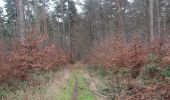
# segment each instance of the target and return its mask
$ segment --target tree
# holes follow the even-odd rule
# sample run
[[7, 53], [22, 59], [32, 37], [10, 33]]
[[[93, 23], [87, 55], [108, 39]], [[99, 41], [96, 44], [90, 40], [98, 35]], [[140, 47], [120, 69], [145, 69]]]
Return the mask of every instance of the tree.
[[74, 24], [75, 20], [77, 16], [77, 10], [75, 6], [75, 2], [71, 0], [68, 0], [68, 14], [69, 28], [69, 33], [70, 41], [69, 39], [70, 43], [69, 42], [70, 46], [70, 56], [72, 62], [73, 60], [73, 32], [72, 27]]
[[154, 29], [154, 24], [153, 11], [153, 2], [154, 4], [153, 0], [150, 0], [150, 10], [149, 8], [150, 14], [150, 41], [153, 41], [154, 39], [154, 34], [153, 27]]
[[160, 22], [161, 20], [160, 15], [160, 11], [159, 0], [156, 0], [156, 6], [157, 10], [156, 8], [157, 12], [157, 34], [160, 38], [161, 36], [161, 30], [160, 27], [161, 29]]
[[165, 36], [166, 32], [166, 29], [167, 25], [166, 27], [167, 19], [167, 11], [168, 9], [167, 8], [169, 4], [167, 0], [164, 0], [160, 3], [162, 3], [162, 13], [163, 27], [163, 32], [162, 32]]
[[34, 31], [37, 33], [40, 33], [40, 22], [39, 19], [40, 21], [39, 17], [40, 19], [39, 15], [39, 10], [38, 1], [36, 0], [34, 0], [34, 8], [36, 16], [35, 17], [35, 27]]
[[47, 33], [47, 29], [46, 16], [46, 7], [45, 3], [46, 5], [46, 0], [43, 0], [42, 4], [43, 6], [43, 25], [44, 31], [43, 31], [46, 35]]
[[[117, 11], [117, 17], [116, 15], [117, 24], [116, 22], [118, 30], [117, 32], [120, 34], [121, 34], [121, 36], [125, 37], [124, 23], [124, 17], [123, 17], [125, 10], [125, 6], [122, 4], [126, 1], [122, 0], [115, 0]], [[123, 11], [122, 9], [123, 7]]]
[[23, 39], [24, 38], [25, 30], [25, 22], [24, 9], [24, 4], [23, 0], [18, 0], [17, 4], [18, 2], [17, 16], [17, 21], [18, 25], [17, 29], [18, 27], [18, 32], [16, 32], [20, 35], [18, 35], [20, 39]]
[[95, 38], [96, 34], [95, 36], [96, 32], [96, 22], [95, 24], [96, 20], [96, 16], [97, 4], [97, 0], [85, 0], [84, 9], [85, 18], [87, 22], [86, 25], [87, 23], [87, 27], [88, 33], [92, 43], [93, 43], [96, 37]]
[[5, 24], [7, 30], [7, 34], [8, 33], [12, 35], [15, 35], [16, 37], [16, 32], [17, 26], [18, 26], [16, 21], [17, 19], [17, 5], [16, 1], [12, 0], [5, 0], [5, 4], [6, 2], [5, 6], [6, 14], [5, 16], [6, 20], [6, 24], [5, 22], [6, 26]]
[[[55, 4], [55, 11], [54, 9], [55, 13], [56, 18], [57, 16], [58, 27], [60, 27], [60, 23], [62, 26], [61, 30], [62, 28], [62, 30], [60, 32], [60, 44], [63, 44], [60, 46], [64, 46], [62, 45], [66, 44], [66, 35], [67, 37], [66, 30], [66, 17], [65, 19], [67, 12], [67, 4], [66, 6], [67, 0], [61, 0], [58, 2], [59, 1], [55, 1], [56, 6]], [[60, 30], [59, 28], [58, 29]]]
[[25, 2], [26, 7], [26, 11], [25, 22], [25, 29], [27, 30], [25, 30], [28, 34], [31, 30], [32, 32], [32, 16], [33, 16], [31, 12], [31, 1], [27, 0]]
[[3, 14], [3, 8], [0, 7], [0, 39], [2, 39], [3, 40], [5, 28], [4, 30], [4, 24], [5, 20]]
[[61, 11], [62, 18], [63, 24], [62, 23], [63, 26], [63, 34], [65, 34], [65, 23], [64, 10], [64, 6], [65, 2], [62, 1], [64, 0], [60, 0], [60, 4], [61, 8], [60, 7]]

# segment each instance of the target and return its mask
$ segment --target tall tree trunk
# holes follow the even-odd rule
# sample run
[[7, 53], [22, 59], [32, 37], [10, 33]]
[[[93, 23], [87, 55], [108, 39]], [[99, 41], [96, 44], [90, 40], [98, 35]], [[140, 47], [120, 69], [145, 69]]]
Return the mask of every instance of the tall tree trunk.
[[36, 15], [35, 23], [35, 27], [33, 27], [33, 31], [37, 33], [40, 33], [40, 27], [39, 14], [38, 5], [38, 1], [36, 0], [34, 0], [34, 7]]
[[118, 24], [117, 22], [118, 26], [118, 32], [124, 39], [125, 37], [124, 24], [123, 14], [122, 9], [122, 1], [120, 0], [116, 0], [117, 10], [117, 14]]
[[19, 32], [18, 30], [19, 38], [22, 40], [24, 38], [25, 26], [25, 22], [24, 11], [24, 7], [23, 0], [19, 0], [19, 2], [17, 3], [19, 3], [17, 11], [18, 10], [19, 10], [18, 13], [19, 11], [18, 15], [20, 16], [16, 16], [20, 19], [18, 20], [19, 26], [18, 25]]
[[64, 43], [66, 39], [65, 38], [65, 24], [64, 11], [64, 4], [63, 0], [60, 0], [61, 9], [62, 17], [63, 25], [62, 23], [63, 29], [63, 31], [61, 36], [62, 38], [62, 42], [60, 43]]
[[145, 36], [144, 41], [146, 41], [146, 44], [148, 44], [150, 40], [150, 30], [149, 26], [150, 28], [149, 21], [150, 18], [149, 13], [149, 0], [145, 0], [144, 3], [145, 7], [144, 5], [145, 9], [145, 14], [144, 21], [145, 25], [144, 23], [145, 30], [145, 34], [144, 38]]
[[45, 6], [46, 0], [43, 0], [43, 33], [47, 34], [47, 29], [46, 16], [46, 11]]
[[157, 34], [160, 38], [161, 37], [161, 33], [160, 30], [161, 32], [160, 27], [160, 22], [161, 20], [160, 15], [160, 11], [159, 0], [156, 0], [157, 12], [157, 30], [158, 30]]
[[167, 11], [166, 13], [167, 9], [167, 0], [165, 0], [165, 5], [164, 3], [165, 7], [164, 5], [163, 18], [163, 35], [167, 34], [166, 33], [166, 23], [167, 17], [166, 19], [167, 15]]
[[27, 17], [26, 15], [27, 19], [26, 25], [27, 29], [27, 33], [28, 32], [32, 31], [30, 30], [31, 28], [31, 22], [30, 17], [31, 19], [31, 14], [29, 13], [31, 13], [30, 9], [30, 5], [29, 0], [26, 0], [27, 10], [26, 14], [27, 12]]
[[95, 12], [94, 5], [94, 1], [92, 1], [94, 0], [90, 1], [90, 5], [89, 5], [92, 10], [91, 9], [89, 17], [90, 19], [89, 18], [90, 24], [90, 31], [91, 43], [93, 43], [96, 37], [95, 36], [95, 20], [96, 20], [95, 16], [96, 18], [95, 14], [94, 10]]
[[70, 61], [73, 62], [73, 45], [72, 41], [73, 43], [72, 38], [73, 40], [72, 33], [72, 23], [70, 18], [69, 21], [69, 29], [70, 41], [69, 39], [70, 43], [69, 42], [70, 46]]
[[150, 41], [153, 41], [154, 39], [154, 34], [153, 30], [154, 26], [153, 27], [154, 23], [153, 12], [153, 0], [150, 0]]
[[166, 11], [164, 14], [164, 17], [163, 20], [164, 18], [163, 23], [163, 34], [166, 34]]
[[60, 31], [60, 23], [59, 18], [57, 18], [57, 22], [58, 30], [58, 41], [61, 45], [62, 41], [62, 36], [61, 38], [62, 33]]
[[1, 45], [3, 49], [4, 42], [3, 44], [4, 38], [4, 32], [3, 34], [4, 27], [2, 22], [0, 22], [0, 36], [1, 34], [0, 39], [2, 44]]
[[13, 30], [15, 34], [15, 38], [18, 39], [19, 39], [19, 29], [20, 31], [19, 27], [20, 29], [19, 24], [19, 19], [20, 21], [19, 15], [20, 11], [19, 10], [19, 0], [16, 0], [15, 3], [16, 9], [15, 20], [16, 18], [16, 23], [13, 21], [12, 25], [13, 23]]

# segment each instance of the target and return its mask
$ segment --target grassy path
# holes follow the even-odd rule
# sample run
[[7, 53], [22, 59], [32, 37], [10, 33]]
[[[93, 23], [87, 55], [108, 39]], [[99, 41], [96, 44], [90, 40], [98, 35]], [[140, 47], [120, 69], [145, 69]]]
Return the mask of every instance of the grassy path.
[[[7, 96], [7, 97], [3, 99], [8, 100], [100, 100], [95, 98], [98, 97], [92, 92], [92, 88], [90, 86], [91, 81], [89, 81], [89, 80], [84, 73], [86, 71], [82, 68], [84, 65], [80, 63], [75, 63], [77, 64], [70, 64], [65, 67], [65, 68], [58, 71], [51, 72], [39, 74], [41, 73], [36, 72], [34, 76], [34, 73], [33, 76], [37, 82], [37, 86], [31, 85], [30, 86], [28, 85], [21, 84], [21, 86], [25, 86], [25, 88], [23, 90], [22, 88], [17, 90], [16, 92], [5, 93]], [[2, 92], [0, 91], [0, 94], [4, 93]], [[35, 82], [34, 84], [36, 85]], [[1, 86], [0, 88], [1, 90]]]
[[95, 98], [90, 90], [89, 86], [88, 85], [87, 81], [81, 73], [77, 72], [78, 82], [78, 100], [95, 100]]
[[73, 93], [72, 98], [71, 100], [77, 100], [78, 88], [78, 80], [76, 76], [75, 77], [75, 81]]
[[83, 75], [82, 75], [80, 70], [75, 70], [72, 74], [72, 75], [69, 79], [65, 87], [61, 89], [61, 91], [59, 95], [58, 97], [57, 95], [57, 100], [95, 100], [95, 98], [90, 90], [88, 86], [88, 84], [86, 80]]

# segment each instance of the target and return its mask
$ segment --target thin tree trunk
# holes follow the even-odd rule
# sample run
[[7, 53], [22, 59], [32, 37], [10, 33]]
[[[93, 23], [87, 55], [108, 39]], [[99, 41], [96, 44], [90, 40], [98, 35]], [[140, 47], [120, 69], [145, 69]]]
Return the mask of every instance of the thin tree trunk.
[[34, 0], [34, 7], [36, 15], [35, 23], [35, 27], [32, 28], [34, 28], [33, 31], [37, 33], [40, 33], [40, 27], [39, 14], [38, 5], [38, 1], [36, 0]]
[[154, 39], [154, 34], [153, 30], [154, 26], [153, 27], [154, 23], [153, 12], [153, 0], [150, 0], [150, 41], [153, 41]]
[[19, 33], [19, 38], [22, 40], [24, 38], [25, 26], [25, 22], [24, 11], [24, 7], [23, 0], [19, 0], [18, 4], [19, 2], [18, 9], [19, 10], [18, 13], [19, 16], [16, 17], [19, 17], [18, 24], [19, 22], [19, 27], [18, 25], [19, 30], [18, 35]]
[[101, 22], [101, 26], [102, 38], [104, 41], [105, 35], [105, 28], [104, 24], [103, 11], [102, 7], [100, 7], [100, 12], [101, 10], [100, 14]]
[[18, 23], [17, 19], [18, 9], [17, 11], [18, 7], [17, 9], [18, 5], [18, 0], [15, 0], [15, 5], [14, 9], [16, 6], [16, 10], [14, 10], [15, 13], [14, 18], [16, 21], [15, 23], [14, 20], [12, 24], [13, 26], [13, 31], [15, 35], [14, 37], [17, 38], [17, 34], [18, 36], [17, 31]]
[[158, 30], [157, 34], [160, 38], [161, 37], [160, 26], [160, 20], [161, 22], [160, 15], [160, 10], [159, 6], [160, 8], [159, 4], [159, 0], [156, 0], [157, 12], [157, 30]]
[[166, 23], [167, 17], [166, 19], [167, 15], [166, 11], [167, 7], [167, 4], [166, 6], [167, 0], [165, 0], [165, 9], [163, 13], [164, 13], [163, 20], [163, 33], [165, 36], [166, 32]]
[[64, 6], [63, 8], [64, 4], [63, 0], [60, 0], [61, 10], [63, 23], [62, 26], [63, 26], [63, 30], [62, 34], [63, 32], [62, 37], [62, 43], [65, 43], [65, 39], [66, 41], [65, 36], [65, 24], [64, 11]]
[[1, 37], [0, 37], [2, 45], [1, 45], [3, 49], [3, 46], [4, 36], [3, 32], [4, 28], [2, 21], [0, 24], [0, 31]]
[[117, 13], [118, 24], [117, 22], [118, 26], [119, 29], [118, 30], [119, 35], [120, 33], [122, 37], [125, 38], [124, 26], [124, 22], [123, 17], [122, 8], [121, 1], [120, 0], [116, 0], [117, 10], [118, 15]]
[[150, 27], [149, 23], [150, 25], [149, 18], [149, 0], [145, 0], [144, 2], [145, 8], [145, 15], [144, 22], [145, 22], [144, 26], [146, 31], [145, 34], [145, 39], [143, 39], [147, 42], [145, 43], [148, 44], [150, 40], [150, 28], [148, 27]]
[[[21, 19], [19, 17], [20, 14], [19, 13], [21, 12], [19, 11], [19, 0], [17, 0], [15, 1], [16, 4], [15, 5], [16, 6], [16, 15], [15, 15], [16, 23], [13, 21], [13, 29], [14, 29], [15, 35], [16, 36], [16, 39], [19, 39], [19, 31], [20, 31], [20, 27], [19, 27], [20, 25], [19, 25], [19, 20]], [[16, 24], [16, 25], [15, 25]]]
[[91, 10], [88, 15], [88, 19], [89, 29], [89, 33], [91, 41], [91, 43], [93, 43], [95, 38], [94, 35], [94, 33], [95, 35], [94, 30], [95, 16], [93, 10], [94, 12], [93, 5], [94, 7], [93, 2], [94, 1], [89, 1], [89, 6]]
[[59, 19], [58, 17], [57, 22], [58, 26], [57, 24], [58, 28], [58, 41], [61, 45], [62, 42], [62, 38], [61, 35], [62, 35], [60, 31], [60, 24]]
[[30, 31], [31, 27], [31, 22], [30, 17], [31, 19], [30, 10], [29, 0], [26, 0], [27, 10], [27, 24], [26, 22], [27, 26], [26, 24], [27, 28], [27, 32], [30, 32], [31, 30]]
[[47, 34], [47, 29], [46, 16], [46, 11], [45, 6], [46, 0], [43, 0], [43, 33]]
[[71, 19], [69, 22], [69, 30], [70, 40], [70, 44], [69, 42], [70, 46], [70, 61], [73, 62], [73, 49], [72, 36], [72, 26], [71, 28], [72, 24]]

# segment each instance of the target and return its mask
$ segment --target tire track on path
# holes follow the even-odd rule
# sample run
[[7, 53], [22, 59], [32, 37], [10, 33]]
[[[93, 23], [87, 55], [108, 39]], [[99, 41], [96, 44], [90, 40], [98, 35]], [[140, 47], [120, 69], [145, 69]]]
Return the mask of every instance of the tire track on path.
[[78, 92], [78, 80], [76, 75], [75, 78], [75, 83], [73, 92], [72, 99], [70, 100], [77, 100]]

